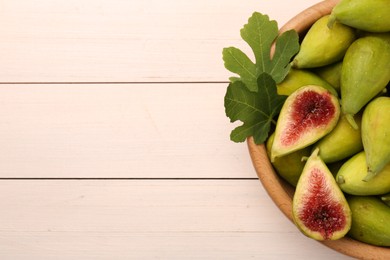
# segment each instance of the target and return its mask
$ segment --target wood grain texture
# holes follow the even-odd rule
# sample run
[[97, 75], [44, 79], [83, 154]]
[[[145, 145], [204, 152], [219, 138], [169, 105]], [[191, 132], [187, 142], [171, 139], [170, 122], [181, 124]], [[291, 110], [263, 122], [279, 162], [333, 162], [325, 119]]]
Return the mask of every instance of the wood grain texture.
[[[305, 237], [282, 214], [274, 214], [278, 210], [265, 193], [258, 180], [224, 181], [91, 181], [22, 181], [0, 181], [0, 207], [4, 209], [0, 215], [0, 259], [171, 259], [278, 259], [282, 258], [317, 259], [349, 259]], [[270, 244], [270, 240], [278, 242]]]
[[[251, 164], [246, 145], [229, 142], [229, 133], [234, 127], [224, 115], [223, 98], [226, 88], [226, 81], [231, 74], [224, 69], [221, 56], [222, 47], [236, 46], [248, 51], [248, 46], [240, 39], [239, 30], [255, 10], [265, 13], [282, 25], [300, 11], [318, 2], [318, 0], [297, 0], [292, 4], [282, 0], [252, 0], [241, 2], [230, 0], [165, 1], [147, 0], [2, 0], [0, 4], [0, 191], [0, 260], [92, 259], [351, 259], [303, 236], [288, 219], [283, 216], [262, 187]], [[127, 84], [133, 82], [154, 84]], [[78, 82], [95, 84], [73, 84]]]
[[270, 1], [248, 0], [244, 4], [231, 0], [166, 1], [146, 0], [140, 1], [112, 0], [70, 0], [66, 1], [58, 0], [16, 0], [0, 2], [0, 58], [0, 82], [129, 82], [150, 81], [154, 82], [169, 81], [226, 81], [231, 74], [224, 69], [222, 59], [222, 48], [233, 45], [248, 50], [247, 44], [240, 39], [239, 30], [255, 10], [269, 15], [271, 19], [277, 20], [281, 26], [301, 10], [319, 1], [317, 0], [300, 0], [291, 5], [282, 0]]
[[229, 141], [229, 134], [233, 127], [224, 113], [223, 100], [227, 84], [95, 84], [58, 84], [36, 84], [34, 85], [0, 85], [0, 167], [0, 178], [35, 177], [58, 178], [215, 178], [256, 178], [245, 144], [237, 144]]

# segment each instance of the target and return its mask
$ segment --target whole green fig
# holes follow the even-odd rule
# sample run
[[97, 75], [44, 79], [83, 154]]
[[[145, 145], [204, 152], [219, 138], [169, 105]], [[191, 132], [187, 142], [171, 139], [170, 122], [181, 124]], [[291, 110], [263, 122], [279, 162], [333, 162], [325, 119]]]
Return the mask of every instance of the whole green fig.
[[[325, 163], [332, 163], [346, 158], [360, 152], [363, 148], [361, 137], [361, 133], [360, 129], [354, 129], [343, 115], [342, 115], [334, 129], [327, 135], [314, 145], [314, 149], [319, 148], [319, 154]], [[359, 125], [361, 121], [361, 117], [357, 117], [356, 120]]]
[[362, 151], [349, 159], [342, 165], [338, 172], [336, 176], [336, 180], [340, 187], [342, 191], [351, 195], [360, 195], [364, 196], [371, 195], [379, 195], [384, 194], [390, 192], [390, 163], [386, 165], [380, 173], [376, 177], [369, 181], [364, 181], [363, 179], [367, 173], [366, 153]]
[[375, 32], [385, 32], [390, 31], [390, 0], [342, 0], [333, 8], [329, 22], [329, 26], [332, 27], [333, 22], [338, 21], [349, 26], [366, 31]]
[[333, 95], [338, 96], [337, 91], [326, 81], [320, 77], [316, 74], [308, 70], [302, 69], [296, 69], [290, 68], [289, 72], [286, 77], [282, 82], [277, 85], [277, 93], [280, 95], [289, 95], [299, 88], [303, 86], [310, 85], [315, 85], [320, 86], [330, 91]]
[[354, 41], [348, 49], [343, 60], [343, 64], [342, 68], [340, 85], [341, 99], [341, 105], [342, 111], [353, 126], [357, 129], [357, 126], [352, 117], [361, 110], [365, 105], [385, 88], [390, 79], [390, 71], [389, 67], [390, 61], [390, 43], [382, 37], [371, 36], [367, 36]]
[[340, 82], [342, 65], [342, 61], [334, 63], [323, 67], [316, 68], [315, 67], [314, 72], [330, 84], [336, 91], [340, 91]]
[[313, 68], [328, 65], [342, 59], [347, 49], [356, 37], [355, 30], [349, 27], [339, 23], [335, 23], [332, 29], [328, 28], [327, 23], [328, 23], [329, 15], [325, 15], [314, 23], [305, 36], [301, 44], [300, 50], [292, 62], [292, 66], [296, 68]]
[[352, 214], [352, 224], [348, 235], [355, 239], [370, 244], [380, 246], [390, 246], [390, 227], [389, 223], [390, 215], [390, 208], [378, 198], [374, 196], [350, 196], [347, 198]]
[[378, 97], [369, 103], [363, 112], [361, 129], [363, 146], [366, 153], [368, 173], [364, 180], [369, 180], [382, 170], [390, 161], [390, 97]]

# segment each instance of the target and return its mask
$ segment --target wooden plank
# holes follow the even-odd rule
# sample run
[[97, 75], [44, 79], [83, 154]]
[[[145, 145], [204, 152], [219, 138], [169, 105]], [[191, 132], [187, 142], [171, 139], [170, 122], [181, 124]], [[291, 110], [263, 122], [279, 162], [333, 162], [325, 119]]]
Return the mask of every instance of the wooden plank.
[[281, 213], [272, 203], [257, 180], [201, 181], [41, 181], [2, 181], [0, 183], [0, 206], [2, 210], [0, 217], [0, 259], [7, 259], [161, 259], [245, 259], [249, 258], [272, 259], [349, 259], [302, 235]]
[[151, 81], [155, 82], [168, 81], [226, 81], [231, 74], [224, 69], [221, 57], [222, 48], [233, 45], [249, 51], [246, 45], [240, 38], [239, 31], [253, 12], [258, 11], [267, 14], [282, 25], [299, 12], [320, 0], [297, 0], [292, 4], [286, 4], [286, 0], [252, 0], [241, 2], [230, 0], [165, 1], [145, 0], [140, 1], [102, 0], [89, 1], [69, 0], [65, 1], [59, 0], [44, 1], [15, 0], [0, 2], [0, 58], [0, 82], [116, 82]]
[[99, 178], [255, 178], [256, 174], [251, 164], [246, 144], [235, 144], [229, 140], [230, 132], [234, 127], [224, 113], [223, 99], [226, 89], [226, 84], [59, 84], [37, 84], [35, 85], [0, 85], [0, 177], [5, 178], [23, 177], [28, 178], [40, 177], [79, 178], [85, 177]]

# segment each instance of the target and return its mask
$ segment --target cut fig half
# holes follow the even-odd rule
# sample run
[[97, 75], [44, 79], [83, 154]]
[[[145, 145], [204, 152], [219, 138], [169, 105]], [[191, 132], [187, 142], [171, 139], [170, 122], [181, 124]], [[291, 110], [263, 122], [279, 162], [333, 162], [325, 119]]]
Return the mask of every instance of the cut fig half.
[[340, 113], [340, 105], [338, 99], [323, 87], [312, 85], [308, 85], [300, 88], [291, 94], [286, 100], [280, 112], [276, 126], [274, 143], [271, 149], [271, 162], [277, 157], [283, 156], [308, 146], [312, 144], [330, 132], [336, 125], [338, 121]]
[[316, 240], [335, 240], [344, 237], [351, 227], [351, 211], [344, 195], [338, 186], [332, 174], [329, 170], [326, 165], [318, 155], [318, 149], [315, 149], [307, 161], [298, 182], [293, 199], [293, 219], [297, 227], [307, 236]]

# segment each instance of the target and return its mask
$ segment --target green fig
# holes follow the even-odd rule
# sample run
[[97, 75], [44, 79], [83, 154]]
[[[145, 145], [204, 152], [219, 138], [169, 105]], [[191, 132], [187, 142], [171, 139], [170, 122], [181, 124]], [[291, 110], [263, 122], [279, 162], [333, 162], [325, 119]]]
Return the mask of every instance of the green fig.
[[349, 46], [356, 38], [355, 30], [349, 27], [339, 23], [335, 23], [332, 29], [328, 28], [327, 24], [329, 19], [329, 15], [325, 15], [313, 24], [303, 39], [299, 52], [292, 61], [292, 66], [295, 68], [313, 68], [327, 65], [341, 60]]
[[379, 195], [384, 194], [390, 192], [390, 163], [386, 165], [380, 173], [376, 177], [369, 181], [364, 181], [363, 179], [367, 173], [366, 153], [363, 151], [355, 155], [345, 162], [339, 170], [336, 176], [336, 180], [340, 187], [343, 192], [353, 195]]
[[382, 91], [386, 86], [390, 79], [390, 71], [389, 67], [390, 61], [390, 43], [380, 37], [368, 36], [355, 40], [348, 49], [343, 60], [341, 79], [341, 105], [343, 113], [346, 114], [348, 120], [354, 128], [358, 127], [354, 121], [353, 117], [372, 99]]
[[314, 73], [310, 71], [301, 69], [296, 69], [290, 68], [289, 73], [283, 81], [277, 85], [277, 93], [280, 95], [289, 95], [300, 87], [308, 85], [317, 85], [323, 87], [331, 92], [333, 95], [338, 96], [337, 91], [326, 81]]
[[299, 179], [293, 198], [292, 207], [293, 205], [293, 219], [298, 228], [307, 236], [317, 240], [335, 240], [341, 238], [349, 231], [351, 223], [351, 214], [348, 204], [344, 195], [338, 186], [332, 174], [318, 155], [318, 149], [316, 149], [307, 160], [303, 171]]
[[319, 86], [309, 85], [300, 88], [288, 96], [280, 112], [276, 125], [274, 141], [271, 150], [271, 161], [273, 162], [275, 158], [283, 156], [311, 145], [330, 132], [336, 126], [340, 113], [340, 109], [338, 99], [327, 90]]
[[390, 30], [389, 32], [379, 33], [375, 33], [371, 32], [361, 31], [360, 34], [359, 38], [363, 37], [370, 36], [378, 37], [390, 43]]
[[351, 237], [359, 241], [378, 246], [390, 246], [390, 227], [389, 223], [390, 217], [390, 208], [378, 198], [374, 196], [349, 196], [347, 200], [353, 216], [352, 221], [351, 228], [348, 234]]
[[369, 103], [364, 110], [362, 118], [362, 140], [364, 149], [366, 153], [368, 173], [364, 180], [369, 180], [382, 170], [384, 166], [390, 163], [390, 97], [378, 97]]
[[335, 21], [340, 21], [339, 22], [352, 27], [358, 29], [371, 32], [385, 32], [390, 31], [390, 19], [389, 15], [390, 11], [390, 4], [389, 0], [342, 0], [337, 4], [336, 4], [332, 10], [329, 25], [331, 28]]
[[[338, 161], [344, 159], [353, 155], [363, 150], [363, 146], [361, 138], [361, 133], [360, 129], [355, 129], [351, 126], [346, 117], [342, 115], [334, 129], [330, 133], [320, 140], [314, 145], [314, 149], [319, 148], [319, 154], [325, 163], [330, 163]], [[357, 117], [356, 120], [359, 126], [360, 125], [361, 117]]]
[[[305, 164], [305, 161], [301, 159], [308, 157], [311, 151], [310, 146], [281, 157], [274, 160], [272, 164], [276, 171], [282, 178], [295, 187], [301, 174]], [[269, 138], [266, 145], [269, 158], [271, 154], [271, 149], [275, 134], [273, 133]]]
[[338, 61], [340, 62], [333, 63], [329, 65], [322, 67], [316, 68], [315, 67], [314, 72], [330, 84], [335, 90], [339, 92], [340, 90], [340, 82], [342, 65], [342, 61]]

